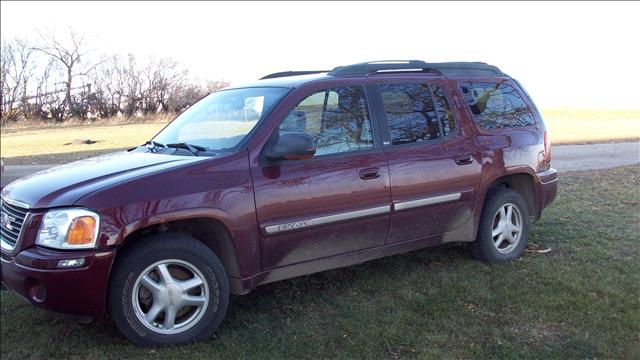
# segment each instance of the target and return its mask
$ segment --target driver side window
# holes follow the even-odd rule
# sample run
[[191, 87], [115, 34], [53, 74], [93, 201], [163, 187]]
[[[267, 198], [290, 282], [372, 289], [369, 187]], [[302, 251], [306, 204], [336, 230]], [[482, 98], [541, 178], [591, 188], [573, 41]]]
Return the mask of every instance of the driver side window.
[[373, 147], [373, 138], [371, 122], [363, 88], [355, 86], [347, 87], [332, 88], [313, 93], [300, 102], [287, 116], [279, 126], [280, 134], [296, 132], [309, 134], [315, 139], [317, 148], [315, 156], [361, 150]]

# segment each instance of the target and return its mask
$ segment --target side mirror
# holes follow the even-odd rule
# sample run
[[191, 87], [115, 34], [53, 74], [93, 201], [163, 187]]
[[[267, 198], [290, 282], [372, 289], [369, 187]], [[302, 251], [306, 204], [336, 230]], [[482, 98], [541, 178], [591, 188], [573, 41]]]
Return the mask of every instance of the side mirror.
[[311, 158], [315, 154], [316, 150], [315, 140], [311, 135], [304, 133], [287, 133], [279, 136], [278, 140], [267, 154], [267, 158], [272, 161], [287, 160], [298, 160]]

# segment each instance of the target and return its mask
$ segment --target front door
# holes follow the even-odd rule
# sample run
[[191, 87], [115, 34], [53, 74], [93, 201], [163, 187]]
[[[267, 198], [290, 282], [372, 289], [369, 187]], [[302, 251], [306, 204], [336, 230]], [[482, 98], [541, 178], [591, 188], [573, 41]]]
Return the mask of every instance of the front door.
[[431, 237], [438, 241], [455, 241], [468, 239], [449, 238], [448, 235], [461, 236], [453, 231], [464, 225], [467, 230], [462, 236], [467, 237], [471, 235], [473, 213], [477, 197], [480, 177], [479, 152], [468, 127], [461, 127], [449, 104], [447, 93], [447, 81], [435, 79], [423, 82], [392, 83], [384, 82], [376, 84], [378, 99], [382, 101], [383, 124], [386, 155], [390, 173], [393, 210], [387, 244]]
[[281, 123], [276, 130], [281, 134], [288, 132], [304, 132], [315, 137], [317, 148], [316, 153], [312, 158], [303, 160], [284, 160], [276, 163], [268, 162], [252, 166], [257, 216], [262, 238], [262, 266], [268, 269], [365, 249], [383, 245], [388, 231], [390, 207], [389, 173], [384, 153], [375, 139], [377, 135], [372, 124], [364, 89], [360, 86], [346, 86], [314, 91], [303, 98]]

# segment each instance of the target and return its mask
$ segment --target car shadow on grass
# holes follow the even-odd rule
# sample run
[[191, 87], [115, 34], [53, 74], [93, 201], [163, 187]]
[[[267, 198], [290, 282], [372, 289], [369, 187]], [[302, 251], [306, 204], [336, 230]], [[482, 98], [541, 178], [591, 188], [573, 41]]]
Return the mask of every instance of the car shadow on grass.
[[[370, 289], [372, 284], [391, 282], [397, 284], [402, 283], [402, 277], [416, 271], [426, 271], [437, 268], [441, 271], [448, 271], [460, 264], [474, 261], [469, 257], [465, 244], [445, 244], [425, 249], [375, 260], [356, 265], [322, 272], [262, 285], [243, 296], [231, 295], [225, 319], [213, 337], [207, 341], [185, 346], [199, 349], [218, 346], [221, 341], [226, 343], [235, 341], [239, 338], [250, 338], [257, 325], [259, 329], [283, 327], [290, 319], [314, 309], [321, 317], [323, 313], [333, 313], [342, 305], [336, 302], [336, 298], [352, 297], [360, 294], [370, 297], [377, 297], [376, 291]], [[15, 313], [16, 319], [26, 320], [19, 328], [24, 329], [33, 329], [37, 332], [43, 331], [44, 337], [54, 337], [60, 348], [64, 349], [85, 348], [84, 355], [89, 348], [89, 353], [116, 350], [118, 354], [140, 355], [140, 351], [145, 351], [129, 342], [117, 329], [115, 325], [107, 316], [97, 318], [91, 323], [83, 323], [75, 318], [51, 312], [32, 306], [3, 290], [3, 313]], [[58, 355], [47, 351], [42, 355], [46, 357]], [[40, 335], [33, 338], [47, 342]], [[8, 295], [14, 298], [6, 302]], [[32, 348], [40, 348], [35, 343]]]

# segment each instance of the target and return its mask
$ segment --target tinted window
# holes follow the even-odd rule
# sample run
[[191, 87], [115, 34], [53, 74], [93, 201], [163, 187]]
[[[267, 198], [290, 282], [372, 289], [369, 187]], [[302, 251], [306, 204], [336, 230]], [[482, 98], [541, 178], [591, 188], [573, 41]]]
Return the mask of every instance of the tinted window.
[[475, 120], [479, 127], [485, 129], [489, 129], [532, 126], [536, 123], [530, 110], [518, 92], [511, 86], [506, 84], [488, 83], [472, 83], [466, 82], [461, 84], [461, 88], [463, 95], [473, 114]]
[[428, 84], [380, 84], [379, 87], [383, 102], [390, 133], [391, 142], [395, 145], [437, 139], [447, 135], [455, 129], [455, 121], [444, 92], [441, 88], [435, 85], [430, 85], [434, 93], [433, 99]]
[[316, 140], [317, 149], [315, 155], [320, 155], [344, 152], [365, 149], [373, 147], [373, 137], [371, 124], [363, 87], [343, 87], [329, 89], [314, 93], [307, 97], [287, 115], [279, 127], [280, 133], [295, 132], [302, 132], [312, 135]]

